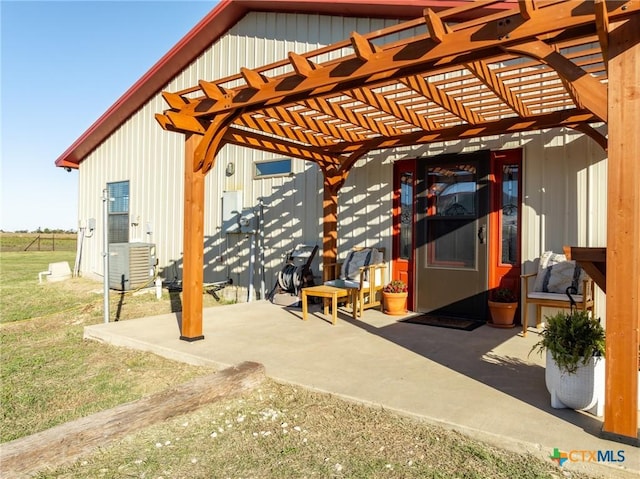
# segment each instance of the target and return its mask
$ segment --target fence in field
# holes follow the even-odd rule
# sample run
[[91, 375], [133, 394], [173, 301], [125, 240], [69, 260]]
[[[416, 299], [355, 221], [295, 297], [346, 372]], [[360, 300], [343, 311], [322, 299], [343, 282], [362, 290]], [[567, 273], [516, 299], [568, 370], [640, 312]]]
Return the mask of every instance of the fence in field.
[[53, 233], [49, 234], [27, 234], [23, 235], [15, 234], [2, 234], [0, 239], [1, 251], [75, 251], [77, 239], [75, 234], [61, 233]]

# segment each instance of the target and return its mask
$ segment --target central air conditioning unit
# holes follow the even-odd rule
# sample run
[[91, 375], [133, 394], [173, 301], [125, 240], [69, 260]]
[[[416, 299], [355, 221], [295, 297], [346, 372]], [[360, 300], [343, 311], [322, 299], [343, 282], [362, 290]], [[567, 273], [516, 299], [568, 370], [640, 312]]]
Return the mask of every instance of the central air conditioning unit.
[[156, 249], [155, 244], [145, 243], [113, 243], [109, 245], [109, 287], [116, 290], [127, 291], [138, 289], [151, 284], [155, 274], [155, 267], [157, 263], [156, 256]]

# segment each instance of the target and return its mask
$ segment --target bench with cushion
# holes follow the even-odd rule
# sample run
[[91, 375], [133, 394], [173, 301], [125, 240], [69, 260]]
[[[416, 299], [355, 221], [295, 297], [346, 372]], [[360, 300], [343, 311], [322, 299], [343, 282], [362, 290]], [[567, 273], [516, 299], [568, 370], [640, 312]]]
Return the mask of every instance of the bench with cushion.
[[521, 275], [523, 282], [523, 336], [527, 335], [529, 305], [536, 305], [536, 327], [539, 328], [542, 323], [541, 313], [542, 307], [565, 308], [571, 308], [571, 303], [569, 297], [566, 293], [568, 287], [574, 286], [578, 293], [571, 295], [578, 309], [589, 311], [594, 315], [595, 299], [595, 284], [575, 261], [567, 260], [566, 254], [559, 254], [548, 251], [542, 254], [540, 258], [537, 272]]
[[330, 269], [324, 273], [336, 279], [325, 281], [324, 285], [348, 288], [352, 288], [356, 290], [355, 296], [356, 302], [353, 306], [361, 318], [364, 309], [375, 307], [382, 307], [381, 300], [381, 292], [384, 287], [386, 265], [384, 261], [384, 248], [354, 248], [347, 256], [344, 262], [324, 266]]

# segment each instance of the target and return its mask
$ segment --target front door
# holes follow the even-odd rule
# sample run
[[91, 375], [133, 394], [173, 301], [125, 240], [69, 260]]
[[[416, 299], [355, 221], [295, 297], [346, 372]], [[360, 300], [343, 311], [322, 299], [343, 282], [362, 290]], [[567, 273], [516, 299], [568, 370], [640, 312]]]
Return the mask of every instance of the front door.
[[489, 199], [489, 176], [490, 154], [487, 150], [468, 154], [445, 155], [417, 160], [417, 172], [416, 197], [417, 204], [415, 236], [416, 240], [416, 295], [415, 302], [417, 311], [485, 321], [487, 313], [489, 223], [488, 219]]

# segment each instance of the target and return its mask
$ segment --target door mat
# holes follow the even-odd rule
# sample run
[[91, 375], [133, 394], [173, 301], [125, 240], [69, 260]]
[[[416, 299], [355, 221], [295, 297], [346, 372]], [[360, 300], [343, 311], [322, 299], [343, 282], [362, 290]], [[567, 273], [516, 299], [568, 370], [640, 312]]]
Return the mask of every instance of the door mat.
[[401, 322], [425, 325], [446, 328], [468, 331], [472, 331], [486, 323], [483, 321], [474, 320], [463, 318], [459, 318], [442, 316], [436, 315], [425, 314], [401, 320]]

